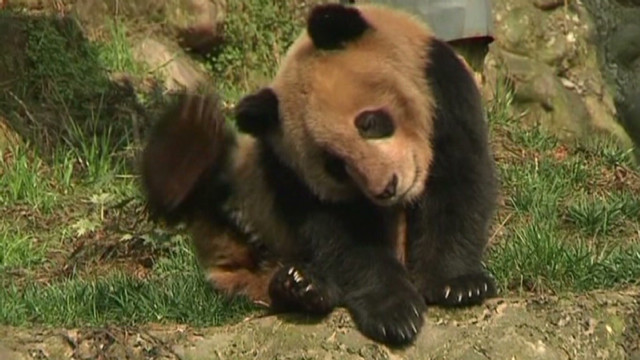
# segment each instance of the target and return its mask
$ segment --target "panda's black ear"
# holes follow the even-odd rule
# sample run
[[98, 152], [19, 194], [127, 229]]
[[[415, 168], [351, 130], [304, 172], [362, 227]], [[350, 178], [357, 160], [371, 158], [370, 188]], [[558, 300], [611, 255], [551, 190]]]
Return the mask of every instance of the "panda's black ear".
[[363, 18], [359, 10], [355, 7], [338, 4], [327, 4], [315, 6], [312, 10], [307, 20], [307, 31], [316, 48], [321, 49], [329, 50], [342, 48], [346, 42], [352, 41], [360, 37], [365, 31], [371, 27], [369, 23]]
[[254, 93], [243, 97], [238, 103], [235, 108], [235, 115], [236, 123], [240, 131], [258, 137], [262, 136], [278, 125], [279, 118], [278, 105], [278, 99], [275, 93], [272, 89], [265, 87]]

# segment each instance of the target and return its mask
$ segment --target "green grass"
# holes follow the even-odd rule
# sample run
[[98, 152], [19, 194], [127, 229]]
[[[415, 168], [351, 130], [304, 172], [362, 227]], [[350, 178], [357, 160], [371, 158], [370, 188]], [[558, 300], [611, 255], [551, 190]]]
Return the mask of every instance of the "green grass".
[[[212, 292], [201, 275], [188, 242], [180, 231], [168, 232], [147, 221], [135, 171], [136, 150], [140, 148], [140, 138], [135, 135], [135, 101], [146, 99], [143, 105], [150, 109], [163, 102], [144, 92], [133, 99], [109, 82], [108, 72], [122, 72], [149, 77], [146, 68], [133, 60], [126, 22], [112, 21], [103, 42], [87, 42], [73, 23], [44, 18], [24, 18], [29, 32], [25, 79], [0, 93], [0, 108], [25, 141], [0, 152], [0, 229], [0, 323], [16, 325], [40, 324], [69, 326], [155, 322], [177, 322], [203, 326], [225, 324], [254, 309], [244, 301], [225, 301]], [[512, 95], [506, 90], [488, 104], [492, 136], [503, 189], [503, 204], [497, 214], [487, 263], [503, 291], [573, 292], [614, 288], [636, 283], [640, 277], [640, 177], [627, 154], [605, 139], [597, 138], [584, 145], [566, 146], [537, 127], [525, 127], [510, 113]], [[240, 0], [230, 2], [226, 28], [228, 43], [205, 62], [216, 79], [223, 96], [231, 103], [268, 80], [303, 22], [295, 1]]]
[[0, 270], [11, 269], [20, 269], [25, 270], [41, 264], [46, 261], [46, 244], [38, 243], [38, 239], [34, 235], [27, 232], [22, 229], [3, 223], [0, 227]]
[[[638, 283], [640, 276], [640, 177], [629, 153], [622, 151], [606, 138], [596, 138], [585, 145], [566, 146], [536, 127], [525, 128], [508, 113], [510, 94], [506, 93], [495, 103], [490, 105], [490, 122], [496, 146], [505, 203], [496, 221], [504, 224], [490, 249], [487, 263], [501, 284], [502, 289], [549, 291], [555, 292], [603, 289]], [[627, 179], [620, 179], [618, 174], [626, 174]]]
[[195, 326], [215, 326], [239, 319], [241, 315], [251, 309], [251, 305], [244, 300], [226, 301], [213, 292], [201, 277], [190, 256], [186, 258], [186, 268], [177, 268], [176, 263], [180, 263], [181, 259], [170, 259], [159, 265], [155, 276], [149, 280], [138, 279], [120, 271], [96, 278], [59, 281], [48, 286], [36, 283], [30, 283], [24, 286], [9, 285], [0, 289], [0, 297], [3, 301], [3, 305], [0, 309], [0, 323], [16, 325], [25, 325], [31, 323], [51, 324], [61, 326], [85, 326], [111, 324], [133, 325], [146, 322], [170, 322], [189, 323]]

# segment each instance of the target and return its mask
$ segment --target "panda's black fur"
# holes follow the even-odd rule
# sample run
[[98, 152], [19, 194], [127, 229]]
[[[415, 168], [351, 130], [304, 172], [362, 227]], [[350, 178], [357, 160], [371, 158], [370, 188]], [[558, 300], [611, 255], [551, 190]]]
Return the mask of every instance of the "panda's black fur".
[[[426, 179], [423, 192], [406, 201], [377, 203], [370, 196], [347, 190], [343, 195], [322, 188], [324, 177], [311, 183], [300, 174], [306, 170], [301, 158], [325, 163], [326, 175], [338, 184], [349, 179], [342, 160], [336, 153], [311, 151], [308, 158], [298, 155], [304, 148], [286, 148], [286, 119], [298, 135], [317, 132], [304, 115], [308, 109], [301, 109], [301, 120], [284, 117], [283, 108], [298, 117], [297, 106], [312, 98], [304, 87], [285, 88], [297, 79], [284, 75], [272, 85], [242, 98], [234, 110], [238, 129], [252, 138], [245, 142], [225, 140], [220, 142], [220, 135], [209, 137], [225, 149], [226, 161], [233, 164], [236, 157], [244, 159], [251, 171], [240, 175], [233, 165], [213, 164], [213, 155], [193, 166], [202, 168], [197, 183], [201, 185], [184, 190], [188, 199], [198, 199], [189, 210], [189, 220], [205, 225], [219, 221], [215, 217], [226, 217], [229, 202], [241, 204], [247, 212], [263, 211], [255, 219], [244, 217], [269, 247], [280, 265], [271, 267], [259, 281], [267, 281], [270, 306], [279, 311], [302, 311], [326, 315], [337, 306], [345, 306], [364, 335], [390, 345], [404, 345], [413, 342], [423, 324], [423, 313], [429, 303], [446, 306], [479, 305], [484, 299], [495, 295], [495, 283], [482, 266], [482, 255], [487, 244], [489, 226], [494, 212], [498, 186], [481, 98], [473, 76], [448, 44], [439, 40], [420, 28], [416, 21], [397, 11], [378, 7], [336, 5], [315, 6], [308, 19], [307, 36], [293, 49], [287, 66], [296, 66], [297, 56], [350, 52], [350, 45], [364, 36], [375, 37], [376, 26], [388, 20], [392, 29], [412, 31], [424, 38], [424, 65], [421, 70], [427, 87], [422, 87], [422, 79], [415, 80], [416, 88], [429, 90], [424, 95], [424, 109], [417, 110], [430, 112], [428, 123], [421, 124], [430, 132], [424, 143], [415, 142], [422, 137], [405, 137], [409, 148], [424, 151], [428, 164], [416, 164], [418, 168], [408, 171], [418, 177], [422, 168]], [[190, 115], [195, 121], [182, 120], [183, 128], [196, 129], [214, 117], [204, 112]], [[211, 144], [183, 143], [183, 147], [162, 149], [174, 157], [189, 153], [188, 149], [209, 148]], [[158, 177], [159, 188], [181, 175], [167, 171], [159, 175], [150, 170], [142, 175], [146, 178]], [[413, 39], [400, 39], [405, 42], [399, 49], [407, 54], [420, 53], [420, 49], [414, 49]], [[396, 124], [396, 132], [409, 134], [415, 130], [407, 124]], [[384, 52], [377, 42], [364, 43], [363, 48]], [[395, 174], [403, 174], [399, 164], [398, 173], [393, 173], [393, 199], [397, 183], [402, 184]], [[396, 242], [407, 239], [399, 261]], [[388, 187], [376, 187], [365, 181], [348, 189], [355, 189], [365, 184], [376, 191]], [[409, 69], [414, 59], [391, 69]], [[168, 196], [149, 192], [150, 202], [162, 204], [152, 197]], [[391, 148], [389, 164], [399, 155]], [[226, 195], [212, 194], [213, 184]], [[252, 199], [267, 194], [268, 200], [257, 202]], [[398, 238], [397, 234], [402, 223], [407, 229]], [[156, 155], [147, 158], [149, 164], [162, 156]], [[254, 203], [266, 204], [264, 209], [255, 209]], [[298, 100], [297, 92], [311, 97]], [[165, 216], [172, 216], [170, 209], [163, 208]], [[358, 170], [367, 179], [367, 168]], [[243, 151], [254, 155], [238, 157]], [[394, 34], [382, 34], [392, 40]], [[337, 88], [335, 97], [343, 96]], [[176, 126], [176, 132], [187, 131]], [[386, 171], [384, 165], [375, 171]], [[365, 64], [369, 58], [358, 59]]]

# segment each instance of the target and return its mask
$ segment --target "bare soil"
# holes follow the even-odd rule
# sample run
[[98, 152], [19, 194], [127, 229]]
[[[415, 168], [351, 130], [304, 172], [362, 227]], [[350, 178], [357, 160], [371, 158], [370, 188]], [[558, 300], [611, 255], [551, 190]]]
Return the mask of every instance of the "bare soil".
[[22, 328], [0, 327], [0, 360], [32, 359], [289, 359], [466, 359], [555, 359], [640, 359], [640, 289], [634, 288], [613, 292], [598, 292], [581, 295], [553, 296], [538, 295], [524, 298], [505, 298], [495, 299], [480, 307], [455, 311], [433, 308], [428, 311], [427, 322], [416, 344], [406, 349], [391, 349], [364, 338], [354, 327], [347, 313], [341, 309], [322, 321], [314, 321], [294, 316], [281, 317], [256, 315], [234, 325], [213, 328], [199, 329], [176, 325], [149, 325], [133, 328], [117, 328], [113, 327], [80, 329]]

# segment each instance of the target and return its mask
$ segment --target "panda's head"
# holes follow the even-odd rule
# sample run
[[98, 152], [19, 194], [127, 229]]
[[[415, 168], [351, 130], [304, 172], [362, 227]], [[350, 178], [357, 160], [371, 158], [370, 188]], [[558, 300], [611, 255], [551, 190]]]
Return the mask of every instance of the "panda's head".
[[269, 86], [243, 98], [236, 107], [236, 118], [239, 129], [264, 141], [282, 161], [296, 171], [314, 193], [322, 199], [336, 201], [364, 194], [379, 206], [410, 202], [422, 192], [432, 156], [430, 142], [433, 106], [431, 93], [424, 77], [430, 33], [421, 23], [398, 11], [375, 6], [346, 6], [331, 4], [315, 7], [308, 18], [306, 30], [289, 49], [275, 78]]

